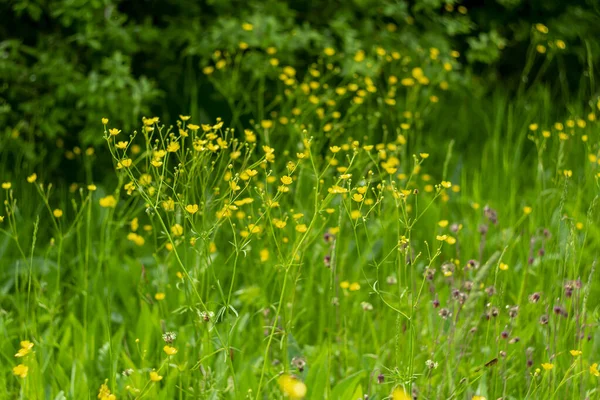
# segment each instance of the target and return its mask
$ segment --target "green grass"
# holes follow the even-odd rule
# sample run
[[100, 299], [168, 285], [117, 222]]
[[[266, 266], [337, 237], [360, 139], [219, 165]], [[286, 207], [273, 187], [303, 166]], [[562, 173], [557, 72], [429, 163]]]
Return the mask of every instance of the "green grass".
[[[384, 399], [401, 390], [423, 399], [467, 398], [562, 399], [598, 398], [598, 379], [589, 367], [600, 361], [598, 319], [598, 162], [598, 123], [587, 115], [599, 110], [579, 103], [571, 115], [552, 108], [547, 96], [508, 97], [499, 90], [487, 101], [466, 101], [459, 106], [444, 98], [433, 108], [428, 87], [416, 85], [392, 108], [376, 99], [361, 106], [347, 96], [337, 104], [344, 114], [331, 132], [324, 128], [332, 110], [322, 119], [301, 93], [277, 104], [277, 116], [259, 106], [247, 126], [257, 137], [243, 133], [241, 119], [217, 128], [191, 130], [190, 121], [149, 121], [135, 133], [110, 134], [111, 122], [104, 126], [105, 148], [93, 153], [72, 154], [87, 178], [73, 187], [63, 183], [51, 188], [52, 178], [15, 153], [16, 165], [3, 168], [11, 186], [0, 193], [5, 205], [0, 240], [2, 271], [0, 327], [2, 333], [0, 386], [3, 399], [94, 399], [104, 381], [117, 398], [188, 399], [277, 399], [291, 386], [277, 383], [281, 373], [293, 375], [306, 384], [306, 399]], [[176, 332], [174, 356], [165, 354], [163, 333]], [[116, 169], [102, 177], [93, 166], [111, 160]], [[23, 359], [14, 356], [24, 339], [35, 345]], [[12, 368], [21, 363], [29, 368], [25, 378], [14, 376]], [[175, 141], [180, 149], [155, 156]], [[163, 378], [156, 383], [149, 378], [153, 369]], [[199, 211], [191, 215], [185, 206], [199, 204]], [[40, 175], [34, 183], [25, 180], [33, 171]], [[124, 159], [132, 159], [131, 166], [119, 168]], [[126, 149], [117, 149], [118, 141], [128, 141]], [[280, 181], [283, 176], [293, 177], [291, 185]], [[276, 122], [271, 128], [264, 120], [266, 115]], [[533, 293], [539, 293], [539, 302], [530, 302]], [[3, 147], [17, 139], [5, 137]], [[275, 118], [289, 116], [286, 124]]]

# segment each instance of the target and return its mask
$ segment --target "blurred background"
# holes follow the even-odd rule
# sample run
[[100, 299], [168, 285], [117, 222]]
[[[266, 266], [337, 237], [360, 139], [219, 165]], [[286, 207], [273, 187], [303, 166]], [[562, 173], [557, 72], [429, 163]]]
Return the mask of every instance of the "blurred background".
[[[43, 164], [45, 170], [62, 176], [81, 173], [69, 168], [80, 150], [103, 143], [101, 117], [107, 117], [125, 133], [141, 126], [141, 117], [157, 115], [169, 125], [181, 114], [191, 114], [197, 122], [213, 121], [217, 116], [240, 127], [267, 118], [268, 106], [281, 91], [281, 66], [293, 66], [300, 78], [317, 59], [322, 61], [324, 48], [335, 49], [336, 65], [334, 73], [340, 81], [356, 75], [367, 76], [393, 56], [382, 49], [397, 49], [400, 61], [390, 72], [400, 76], [424, 61], [451, 54], [453, 58], [442, 92], [436, 94], [442, 106], [432, 111], [427, 123], [444, 125], [429, 130], [438, 134], [451, 131], [455, 125], [472, 125], [473, 137], [455, 138], [467, 150], [476, 150], [485, 134], [486, 115], [502, 105], [513, 104], [516, 111], [525, 113], [553, 104], [552, 113], [583, 113], [596, 94], [595, 79], [600, 51], [600, 3], [596, 0], [488, 0], [469, 1], [440, 0], [264, 1], [210, 1], [24, 0], [0, 0], [0, 129], [2, 133], [3, 165], [26, 165], [30, 169]], [[428, 76], [446, 64], [428, 63]], [[12, 160], [10, 150], [19, 148], [19, 160]], [[256, 109], [242, 105], [254, 102], [267, 104]], [[367, 133], [373, 136], [382, 135], [377, 126]], [[366, 58], [366, 62], [358, 65], [357, 58]], [[82, 176], [67, 176], [69, 181]]]

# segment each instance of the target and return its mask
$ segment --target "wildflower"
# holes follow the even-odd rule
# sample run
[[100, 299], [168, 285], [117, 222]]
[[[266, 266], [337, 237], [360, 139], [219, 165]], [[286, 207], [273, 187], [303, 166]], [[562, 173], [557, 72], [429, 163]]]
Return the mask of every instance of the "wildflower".
[[252, 31], [254, 27], [253, 24], [246, 22], [245, 21], [242, 25], [242, 29], [245, 31]]
[[177, 152], [180, 148], [180, 144], [177, 142], [170, 142], [167, 147], [167, 151], [170, 152]]
[[509, 269], [509, 266], [506, 264], [501, 262], [499, 265], [499, 269], [505, 271]]
[[166, 344], [163, 348], [163, 351], [169, 356], [175, 355], [177, 353], [177, 349], [174, 347], [167, 345]]
[[335, 54], [335, 50], [333, 48], [329, 47], [328, 47], [324, 49], [324, 54], [328, 56], [333, 56]]
[[7, 190], [11, 188], [12, 185], [11, 182], [3, 182], [1, 186], [3, 190], [4, 189]]
[[180, 224], [176, 224], [171, 227], [171, 233], [175, 236], [181, 236], [183, 233], [183, 228]]
[[303, 233], [307, 231], [307, 227], [306, 224], [300, 224], [296, 226], [295, 230], [300, 233]]
[[31, 183], [35, 182], [37, 178], [37, 174], [35, 173], [31, 174], [31, 175], [27, 177], [27, 182]]
[[154, 297], [157, 301], [161, 301], [165, 299], [166, 297], [165, 293], [161, 292], [157, 292]]
[[554, 364], [550, 363], [542, 363], [541, 365], [544, 370], [548, 371], [553, 369], [554, 368]]
[[330, 194], [337, 194], [346, 193], [349, 191], [345, 188], [341, 187], [337, 185], [335, 185], [327, 189]]
[[429, 157], [429, 154], [427, 153], [420, 153], [420, 157], [423, 159], [425, 159]]
[[158, 382], [162, 380], [164, 378], [155, 371], [151, 371], [150, 374], [150, 380], [153, 382]]
[[445, 189], [451, 188], [452, 184], [451, 182], [447, 181], [442, 181], [441, 184], [442, 187], [447, 188]]
[[549, 30], [548, 29], [545, 25], [541, 23], [537, 23], [536, 25], [535, 23], [535, 27], [538, 32], [545, 34], [547, 34]]
[[473, 396], [471, 400], [486, 400], [486, 398], [484, 396], [476, 395], [474, 396]]
[[555, 45], [556, 43], [556, 45], [559, 49], [564, 50], [566, 47], [566, 43], [562, 40], [556, 40]]
[[119, 134], [122, 131], [120, 130], [115, 128], [111, 128], [110, 130], [109, 128], [109, 133], [111, 136], [115, 136]]
[[576, 357], [582, 354], [582, 351], [580, 350], [570, 350], [570, 354], [574, 357]]
[[112, 195], [108, 195], [108, 196], [101, 198], [99, 201], [100, 206], [104, 208], [113, 208], [116, 206], [117, 202], [116, 198]]
[[523, 208], [523, 212], [525, 215], [529, 215], [532, 211], [532, 207], [528, 206], [524, 206]]
[[19, 351], [15, 354], [15, 357], [23, 357], [29, 354], [34, 346], [34, 343], [33, 343], [28, 340], [25, 340], [20, 342], [20, 347]]
[[447, 235], [437, 235], [436, 238], [436, 240], [441, 241], [445, 241], [448, 237]]
[[109, 121], [109, 119], [107, 118], [102, 118], [101, 121], [103, 125], [107, 125]]
[[356, 282], [353, 283], [349, 285], [349, 290], [352, 291], [358, 291], [360, 288], [360, 284]]
[[355, 193], [354, 195], [353, 193], [352, 200], [354, 200], [356, 202], [362, 202], [364, 200], [364, 196], [363, 195], [359, 193]]
[[63, 216], [63, 211], [60, 209], [54, 209], [53, 212], [54, 217], [59, 218]]
[[411, 398], [402, 388], [398, 387], [394, 389], [391, 396], [392, 400], [411, 400]]
[[279, 377], [278, 382], [283, 393], [291, 399], [302, 399], [306, 395], [307, 389], [306, 385], [298, 379], [289, 375], [283, 375]]
[[290, 185], [293, 181], [291, 177], [289, 176], [284, 176], [281, 178], [281, 182], [285, 185]]
[[265, 129], [267, 129], [272, 128], [273, 124], [273, 121], [269, 120], [264, 120], [262, 121], [261, 122], [261, 127]]
[[199, 211], [199, 206], [196, 204], [189, 204], [191, 205], [187, 205], [185, 208], [187, 212], [193, 215], [194, 214]]
[[128, 158], [121, 160], [120, 164], [124, 167], [127, 168], [131, 166], [132, 164], [132, 160]]
[[100, 386], [99, 391], [97, 397], [100, 400], [116, 400], [116, 395], [112, 394], [107, 384], [108, 380], [107, 378], [104, 383]]
[[363, 310], [364, 311], [372, 311], [373, 309], [373, 307], [371, 303], [365, 302], [361, 302], [361, 307]]
[[600, 372], [598, 369], [598, 363], [593, 363], [589, 368], [590, 374], [591, 374], [597, 377], [600, 377]]
[[350, 285], [351, 284], [347, 281], [342, 281], [340, 284], [340, 288], [344, 289], [348, 289]]

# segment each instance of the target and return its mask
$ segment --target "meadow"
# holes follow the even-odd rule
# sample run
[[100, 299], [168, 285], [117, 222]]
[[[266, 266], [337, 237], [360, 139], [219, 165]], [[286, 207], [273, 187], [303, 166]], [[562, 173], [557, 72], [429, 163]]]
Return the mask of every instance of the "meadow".
[[[98, 143], [83, 144], [57, 139], [43, 151], [62, 158], [62, 176], [47, 171], [42, 157], [32, 159], [31, 137], [12, 127], [2, 134], [0, 240], [2, 272], [0, 326], [1, 335], [0, 399], [460, 399], [600, 399], [600, 334], [598, 250], [599, 126], [600, 102], [592, 73], [581, 78], [579, 92], [566, 104], [556, 104], [549, 86], [535, 79], [513, 93], [499, 86], [477, 98], [464, 82], [462, 53], [453, 49], [372, 47], [346, 52], [324, 45], [301, 68], [290, 65], [276, 46], [253, 43], [258, 26], [246, 21], [238, 27], [241, 39], [233, 50], [215, 50], [196, 71], [213, 86], [210, 93], [194, 87], [197, 97], [219, 94], [228, 106], [222, 117], [209, 118], [193, 103], [178, 116], [145, 115], [129, 130], [108, 113], [91, 124]], [[552, 66], [569, 44], [553, 36], [547, 25], [533, 24], [523, 75]]]

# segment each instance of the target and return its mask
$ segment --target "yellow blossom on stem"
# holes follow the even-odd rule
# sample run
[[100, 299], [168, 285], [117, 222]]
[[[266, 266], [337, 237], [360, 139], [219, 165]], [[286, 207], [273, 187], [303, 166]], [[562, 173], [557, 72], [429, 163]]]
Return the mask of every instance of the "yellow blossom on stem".
[[[109, 195], [99, 199], [99, 203], [101, 207], [108, 208], [113, 208], [116, 206], [117, 202], [116, 198], [112, 195]], [[94, 189], [95, 191], [95, 187], [94, 185]]]
[[542, 363], [541, 365], [544, 370], [548, 371], [553, 369], [554, 368], [554, 364], [550, 363]]
[[199, 210], [199, 206], [196, 204], [190, 204], [185, 207], [186, 211], [191, 214], [195, 214]]
[[21, 378], [26, 378], [26, 377], [28, 373], [28, 367], [23, 364], [19, 364], [13, 368], [13, 374]]
[[153, 382], [158, 382], [162, 380], [164, 378], [155, 371], [151, 371], [150, 374], [150, 380]]
[[288, 398], [295, 400], [304, 398], [307, 392], [307, 387], [303, 382], [296, 378], [289, 375], [281, 375], [278, 380], [281, 390]]
[[166, 345], [163, 347], [163, 351], [169, 356], [175, 355], [178, 351], [176, 348], [168, 345]]

